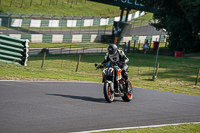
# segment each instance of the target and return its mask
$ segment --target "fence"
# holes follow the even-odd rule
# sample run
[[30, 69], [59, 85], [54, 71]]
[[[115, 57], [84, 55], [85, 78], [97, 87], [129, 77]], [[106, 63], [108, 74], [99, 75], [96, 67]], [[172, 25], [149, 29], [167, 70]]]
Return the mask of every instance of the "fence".
[[[104, 42], [108, 40], [109, 39], [105, 39], [103, 35], [94, 35], [96, 34], [90, 35], [81, 34], [77, 35], [63, 35], [55, 34], [51, 35], [47, 34], [9, 34], [9, 36], [14, 37], [20, 39], [27, 39], [32, 43], [40, 43], [44, 42], [53, 43], [71, 43], [88, 42]], [[147, 39], [150, 44], [150, 46], [153, 42], [154, 41], [158, 41], [160, 38], [160, 41], [166, 42], [167, 36], [168, 35], [154, 35], [152, 36], [136, 36], [124, 37], [120, 37], [119, 40], [121, 42], [126, 42], [130, 41], [133, 43], [135, 42], [139, 44], [143, 44]]]
[[[162, 62], [163, 63], [159, 63], [158, 74], [157, 78], [160, 80], [160, 84], [157, 86], [164, 89], [166, 87], [162, 85], [162, 81], [164, 82], [168, 82], [170, 83], [166, 86], [170, 86], [170, 84], [185, 85], [183, 84], [191, 85], [195, 85], [197, 84], [196, 80], [198, 79], [197, 73], [198, 74], [199, 67], [200, 66], [191, 64], [191, 65], [180, 66], [175, 63], [171, 64], [169, 64]], [[134, 77], [136, 78], [137, 76], [141, 78], [139, 79], [143, 79], [143, 78], [147, 80], [147, 79], [151, 80], [152, 78], [153, 70], [154, 70], [153, 66], [155, 62], [145, 61], [147, 60], [140, 59], [139, 61], [135, 61], [135, 65], [133, 69]]]
[[[89, 56], [89, 52], [85, 51], [85, 54], [77, 53], [65, 54], [67, 53], [57, 54], [48, 54], [48, 52], [47, 52], [44, 63], [42, 60], [44, 59], [43, 53], [42, 53], [35, 55], [31, 55], [29, 59], [28, 66], [33, 67], [40, 68], [43, 62], [43, 67], [44, 69], [53, 70], [59, 70], [75, 71], [76, 69], [79, 55], [82, 55], [81, 60], [79, 72], [88, 71], [93, 67], [85, 69], [85, 65], [89, 63], [93, 63], [93, 64], [98, 62], [101, 63], [101, 62], [98, 58], [98, 57], [102, 57], [102, 61], [103, 61], [104, 53], [105, 51], [97, 53], [90, 53], [92, 55], [90, 55]], [[159, 66], [158, 74], [156, 78], [160, 80], [158, 86], [162, 87], [160, 88], [166, 87], [162, 85], [162, 81], [165, 82], [169, 82], [168, 86], [175, 84], [187, 84], [194, 85], [196, 80], [199, 67], [199, 65], [190, 64], [186, 64], [183, 66], [176, 63], [172, 63], [167, 61], [158, 60], [160, 65]], [[152, 78], [153, 71], [155, 62], [149, 60], [144, 58], [139, 57], [141, 58], [139, 60], [135, 60], [135, 59], [134, 55], [131, 55], [127, 54], [130, 60], [134, 60], [134, 63], [129, 64], [129, 79], [135, 82], [139, 77], [139, 80], [151, 80]], [[96, 60], [92, 57], [94, 56], [97, 58]], [[57, 52], [60, 50], [61, 53], [61, 49], [60, 48]], [[70, 53], [68, 48], [68, 51], [66, 51]]]
[[[114, 21], [119, 21], [120, 17], [108, 18], [109, 17], [99, 16], [75, 16], [71, 15], [67, 16], [63, 15], [55, 15], [49, 14], [51, 15], [32, 14], [23, 14], [17, 13], [19, 14], [9, 13], [0, 13], [0, 18], [4, 19], [4, 21], [3, 26], [16, 27], [59, 27], [72, 27], [87, 26], [91, 26], [106, 25], [113, 24]], [[139, 17], [145, 14], [145, 12], [138, 11], [136, 12], [128, 15], [128, 21]], [[125, 21], [125, 17], [124, 15], [122, 21]], [[8, 21], [11, 20], [11, 22]], [[9, 22], [9, 26], [8, 24]]]
[[[52, 35], [53, 34], [66, 35], [87, 34], [107, 35], [111, 35], [112, 34], [113, 22], [115, 21], [119, 21], [120, 17], [110, 18], [105, 17], [101, 16], [74, 16], [52, 15], [30, 14], [16, 14], [4, 13], [0, 13], [0, 31], [4, 34], [48, 34]], [[161, 31], [157, 31], [154, 27], [150, 26], [149, 23], [154, 23], [154, 21], [152, 20], [146, 20], [136, 19], [140, 16], [144, 15], [146, 13], [144, 12], [137, 11], [137, 12], [128, 15], [128, 21], [131, 21], [132, 25], [132, 29], [131, 34], [134, 35], [156, 35], [165, 34], [165, 33]], [[125, 19], [125, 15], [122, 20], [124, 21]]]
[[48, 54], [81, 54], [96, 53], [103, 53], [107, 52], [107, 48], [103, 47], [93, 48], [87, 48], [83, 47], [75, 48], [71, 48], [71, 45], [66, 48], [57, 48], [59, 47], [53, 48], [33, 48], [29, 50], [29, 55], [36, 55], [43, 54], [44, 52]]
[[[48, 54], [76, 54], [93, 53], [103, 53], [107, 52], [107, 47], [93, 47], [89, 48], [84, 46], [78, 45], [79, 46], [75, 48], [71, 45], [67, 46], [60, 46], [65, 48], [56, 47], [52, 48], [31, 48], [29, 51], [29, 55], [35, 55], [39, 54], [44, 53], [44, 49]], [[130, 40], [127, 42], [120, 42], [118, 47], [127, 53], [131, 53], [136, 51], [140, 51], [144, 49], [143, 48], [144, 43], [140, 43], [142, 42], [138, 40], [136, 41], [137, 40], [132, 41]], [[165, 36], [160, 36], [160, 45], [158, 46], [162, 47], [167, 48], [168, 43], [167, 42], [167, 38], [166, 40]], [[149, 50], [153, 50], [154, 48], [154, 44], [152, 38], [149, 42]]]

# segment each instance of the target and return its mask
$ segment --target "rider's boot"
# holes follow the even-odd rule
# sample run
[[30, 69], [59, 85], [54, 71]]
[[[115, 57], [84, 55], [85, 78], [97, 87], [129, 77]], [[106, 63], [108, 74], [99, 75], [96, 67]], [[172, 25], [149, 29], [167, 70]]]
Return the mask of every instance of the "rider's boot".
[[129, 82], [128, 75], [127, 71], [123, 70], [122, 73], [123, 79], [124, 77], [125, 85], [125, 91], [128, 93], [132, 92], [131, 91], [129, 87]]

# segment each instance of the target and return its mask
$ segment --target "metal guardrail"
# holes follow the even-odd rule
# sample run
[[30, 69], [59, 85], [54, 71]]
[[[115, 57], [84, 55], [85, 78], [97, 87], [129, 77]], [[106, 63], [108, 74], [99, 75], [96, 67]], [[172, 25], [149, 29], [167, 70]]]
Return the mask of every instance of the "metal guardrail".
[[33, 55], [42, 54], [44, 53], [44, 51], [48, 54], [78, 54], [82, 53], [80, 54], [89, 53], [103, 53], [107, 52], [107, 48], [86, 48], [82, 47], [84, 48], [43, 48], [45, 49], [41, 48], [33, 48], [29, 49], [29, 55]]
[[[55, 15], [31, 14], [9, 13], [0, 13], [0, 32], [3, 32], [3, 34], [63, 34], [67, 35], [80, 34], [96, 34], [100, 35], [111, 34], [112, 32], [112, 26], [114, 22], [115, 21], [119, 21], [120, 17], [108, 18], [110, 17], [100, 16], [76, 16], [70, 15], [72, 16], [59, 15]], [[145, 12], [138, 11], [136, 12], [128, 15], [128, 21], [134, 20], [134, 21], [133, 27], [144, 24], [146, 22], [141, 20], [137, 21], [134, 19], [136, 19], [145, 14]], [[123, 16], [122, 21], [125, 21], [125, 16]], [[150, 22], [149, 19], [148, 22]]]
[[28, 56], [28, 46], [29, 48], [28, 43], [29, 42], [28, 40], [24, 40], [11, 37], [4, 35], [0, 35], [0, 62], [11, 63], [19, 64], [22, 65], [26, 66], [26, 64]]

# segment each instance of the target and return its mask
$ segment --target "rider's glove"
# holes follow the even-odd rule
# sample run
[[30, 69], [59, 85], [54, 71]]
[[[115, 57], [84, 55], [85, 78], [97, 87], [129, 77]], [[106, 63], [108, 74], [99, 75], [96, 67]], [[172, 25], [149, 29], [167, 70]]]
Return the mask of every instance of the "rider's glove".
[[97, 68], [99, 69], [104, 67], [102, 63], [101, 66], [100, 64]]

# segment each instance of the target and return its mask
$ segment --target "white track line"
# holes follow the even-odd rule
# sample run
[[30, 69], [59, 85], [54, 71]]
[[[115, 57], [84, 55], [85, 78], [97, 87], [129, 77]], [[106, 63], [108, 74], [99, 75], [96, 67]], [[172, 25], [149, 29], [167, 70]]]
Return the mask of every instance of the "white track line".
[[187, 124], [200, 124], [200, 122], [193, 122], [189, 123], [179, 123], [169, 124], [155, 125], [145, 126], [131, 127], [117, 128], [108, 129], [94, 130], [88, 131], [74, 132], [71, 133], [86, 133], [99, 132], [108, 131], [115, 130], [119, 130], [132, 129], [147, 128], [159, 127], [168, 126], [178, 125]]

